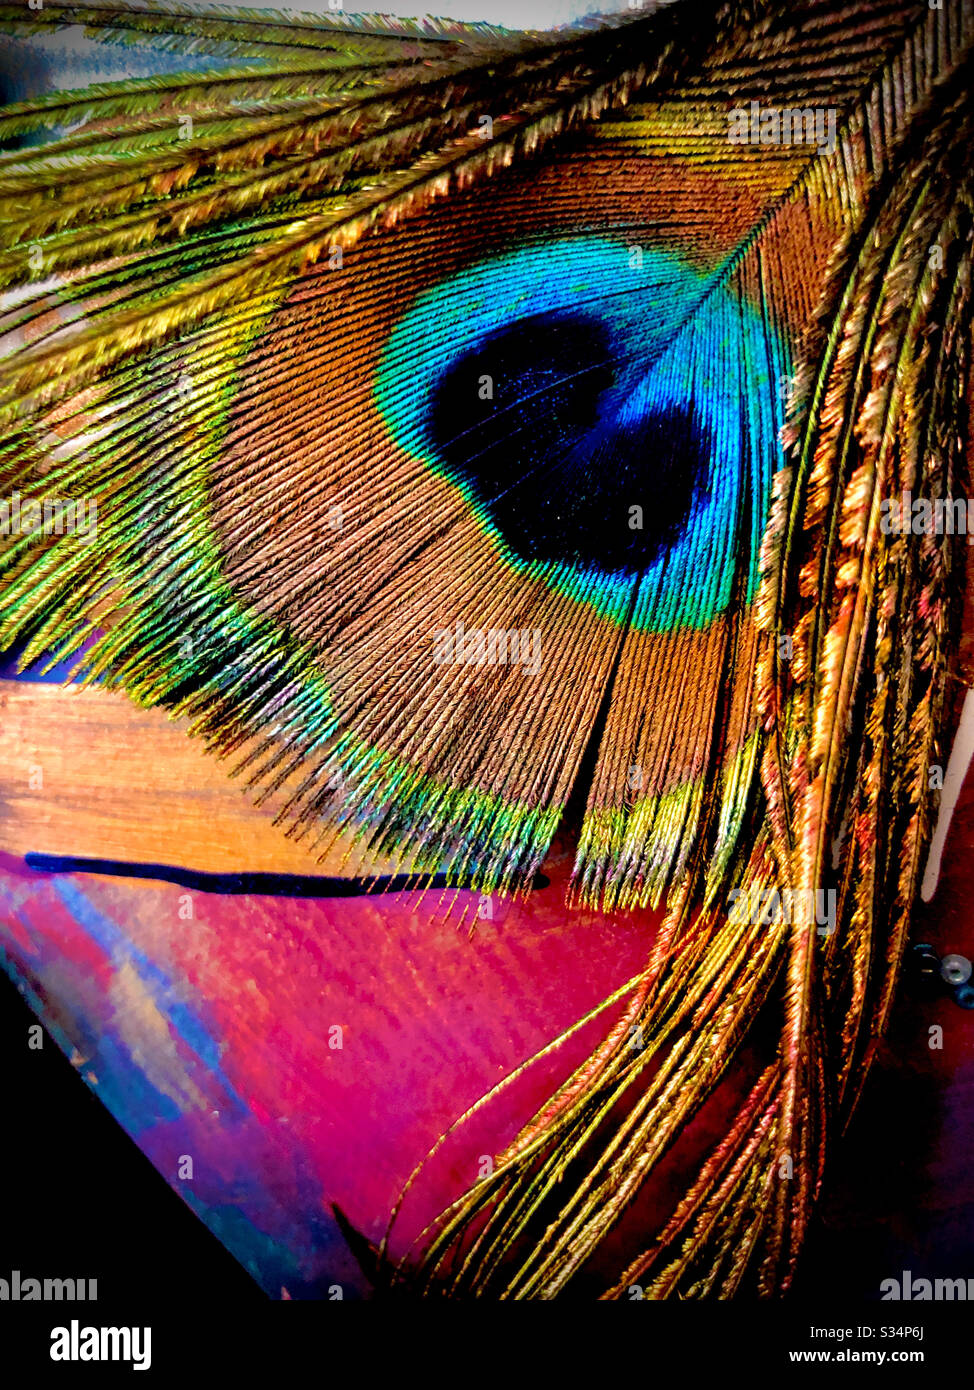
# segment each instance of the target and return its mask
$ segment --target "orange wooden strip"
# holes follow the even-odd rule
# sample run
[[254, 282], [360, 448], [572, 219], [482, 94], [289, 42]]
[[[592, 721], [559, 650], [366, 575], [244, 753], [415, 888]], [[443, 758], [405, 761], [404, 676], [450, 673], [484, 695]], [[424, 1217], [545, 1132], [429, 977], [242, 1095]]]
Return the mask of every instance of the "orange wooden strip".
[[334, 875], [397, 872], [397, 866], [351, 857], [343, 864], [348, 841], [330, 852], [320, 866], [304, 843], [291, 841], [271, 821], [284, 796], [258, 810], [241, 782], [228, 777], [230, 766], [207, 754], [201, 742], [187, 735], [185, 720], [170, 720], [163, 710], [143, 710], [121, 695], [94, 689], [0, 680], [0, 849], [19, 856], [29, 852], [157, 863], [210, 872], [264, 872]]

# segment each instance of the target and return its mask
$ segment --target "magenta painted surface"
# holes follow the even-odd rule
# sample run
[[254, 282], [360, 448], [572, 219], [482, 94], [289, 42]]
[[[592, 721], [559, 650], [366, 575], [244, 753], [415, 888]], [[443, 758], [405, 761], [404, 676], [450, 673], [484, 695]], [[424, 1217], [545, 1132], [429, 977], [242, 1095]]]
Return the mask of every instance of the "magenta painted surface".
[[[208, 895], [163, 883], [80, 874], [39, 875], [7, 857], [0, 862], [3, 907], [0, 940], [8, 972], [22, 982], [45, 1024], [154, 1164], [271, 1293], [312, 1294], [335, 1282], [365, 1291], [366, 1285], [330, 1214], [335, 1201], [368, 1238], [378, 1240], [401, 1185], [441, 1132], [495, 1083], [641, 968], [649, 945], [648, 922], [564, 909], [564, 860], [548, 866], [553, 881], [520, 905], [492, 901], [493, 920], [479, 917], [480, 897], [462, 891], [449, 912], [438, 894], [405, 893], [322, 900]], [[475, 1179], [482, 1156], [496, 1154], [601, 1034], [615, 1013], [608, 1013], [542, 1062], [445, 1145], [407, 1202], [392, 1248], [400, 1253], [433, 1214]], [[193, 1157], [193, 1179], [179, 1180], [180, 1161]]]
[[[468, 936], [480, 899], [461, 893], [451, 914], [417, 893], [321, 900], [191, 893], [193, 918], [187, 921], [186, 890], [158, 881], [35, 873], [0, 855], [0, 959], [80, 1073], [171, 1184], [272, 1296], [322, 1296], [336, 1282], [350, 1295], [369, 1289], [330, 1212], [336, 1201], [365, 1236], [377, 1241], [401, 1185], [443, 1129], [500, 1078], [641, 968], [650, 944], [652, 922], [564, 909], [564, 859], [545, 866], [553, 882], [519, 906], [504, 906]], [[900, 1269], [962, 1275], [967, 1267], [974, 1210], [970, 1197], [974, 1016], [942, 995], [926, 999], [905, 987], [855, 1127], [839, 1152], [801, 1277], [803, 1295], [844, 1277], [859, 1296], [878, 1297], [880, 1277]], [[474, 1180], [482, 1155], [496, 1153], [602, 1033], [610, 1013], [534, 1069], [446, 1145], [412, 1194], [392, 1248], [400, 1254], [428, 1218]], [[968, 779], [953, 827], [936, 900], [919, 911], [916, 932], [941, 950], [974, 955], [974, 858], [974, 779]], [[708, 1120], [694, 1124], [626, 1223], [639, 1239], [655, 1203], [670, 1204], [731, 1111], [740, 1077], [731, 1076]], [[612, 1233], [604, 1257], [617, 1268], [626, 1233]], [[177, 1177], [183, 1154], [195, 1160], [192, 1181]], [[927, 1046], [932, 1026], [943, 1028], [943, 1048]], [[342, 1049], [328, 1047], [334, 1025], [342, 1027]]]

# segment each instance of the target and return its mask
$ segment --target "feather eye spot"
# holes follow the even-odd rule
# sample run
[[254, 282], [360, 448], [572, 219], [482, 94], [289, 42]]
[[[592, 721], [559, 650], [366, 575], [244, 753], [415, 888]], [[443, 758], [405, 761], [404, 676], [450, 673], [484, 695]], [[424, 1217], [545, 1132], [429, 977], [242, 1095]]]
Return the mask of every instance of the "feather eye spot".
[[461, 353], [442, 375], [433, 390], [428, 413], [429, 443], [449, 477], [468, 489], [510, 549], [523, 560], [593, 566], [608, 572], [638, 571], [675, 540], [688, 520], [695, 496], [705, 491], [710, 439], [692, 408], [675, 406], [629, 421], [603, 415], [603, 402], [615, 382], [609, 340], [602, 325], [583, 316], [562, 314], [519, 320]]
[[757, 575], [757, 527], [745, 519], [752, 507], [763, 521], [780, 453], [777, 437], [780, 407], [774, 396], [764, 416], [750, 408], [741, 434], [741, 382], [768, 384], [787, 363], [754, 311], [670, 253], [599, 236], [537, 243], [477, 262], [421, 292], [396, 321], [385, 346], [375, 388], [376, 405], [398, 445], [455, 488], [498, 555], [516, 570], [540, 574], [564, 593], [581, 594], [606, 617], [621, 618], [636, 578], [655, 596], [633, 619], [639, 627], [662, 631], [708, 625], [730, 600], [736, 553], [746, 548], [746, 590], [753, 591]]

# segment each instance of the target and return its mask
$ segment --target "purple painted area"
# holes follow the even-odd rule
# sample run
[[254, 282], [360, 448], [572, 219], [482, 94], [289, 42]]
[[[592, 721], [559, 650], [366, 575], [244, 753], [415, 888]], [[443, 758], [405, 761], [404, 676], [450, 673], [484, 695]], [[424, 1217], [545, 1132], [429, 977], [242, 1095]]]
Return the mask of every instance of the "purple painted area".
[[46, 655], [34, 662], [24, 671], [19, 670], [19, 664], [27, 644], [22, 642], [0, 652], [0, 679], [17, 680], [38, 683], [63, 684], [79, 678], [84, 670], [84, 657], [102, 634], [96, 631], [83, 644], [79, 652], [69, 659], [60, 661], [48, 670], [43, 670], [50, 657]]

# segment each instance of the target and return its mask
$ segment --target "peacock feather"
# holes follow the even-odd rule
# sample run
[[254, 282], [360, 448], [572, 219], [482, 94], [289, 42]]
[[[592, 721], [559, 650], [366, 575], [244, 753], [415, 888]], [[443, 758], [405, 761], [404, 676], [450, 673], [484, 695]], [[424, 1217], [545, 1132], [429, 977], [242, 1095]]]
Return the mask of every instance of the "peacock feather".
[[961, 568], [953, 535], [888, 530], [889, 498], [953, 499], [965, 488], [971, 308], [971, 6], [968, 0], [676, 2], [549, 34], [473, 25], [134, 3], [0, 5], [0, 26], [20, 42], [73, 25], [103, 43], [149, 47], [150, 74], [26, 97], [0, 111], [1, 495], [23, 507], [59, 498], [94, 503], [98, 522], [84, 538], [25, 525], [0, 540], [0, 642], [23, 645], [23, 662], [75, 660], [83, 679], [190, 718], [193, 733], [262, 799], [281, 797], [280, 823], [316, 860], [348, 841], [348, 873], [391, 869], [514, 896], [528, 892], [561, 824], [578, 824], [569, 903], [660, 917], [645, 966], [612, 1002], [625, 1004], [591, 1055], [398, 1268], [379, 1251], [383, 1279], [459, 1296], [553, 1297], [582, 1270], [734, 1072], [739, 1093], [723, 1130], [606, 1296], [638, 1283], [653, 1298], [787, 1289], [832, 1142], [847, 1121], [890, 1011], [937, 801], [929, 784], [948, 714], [947, 663], [957, 639]]

